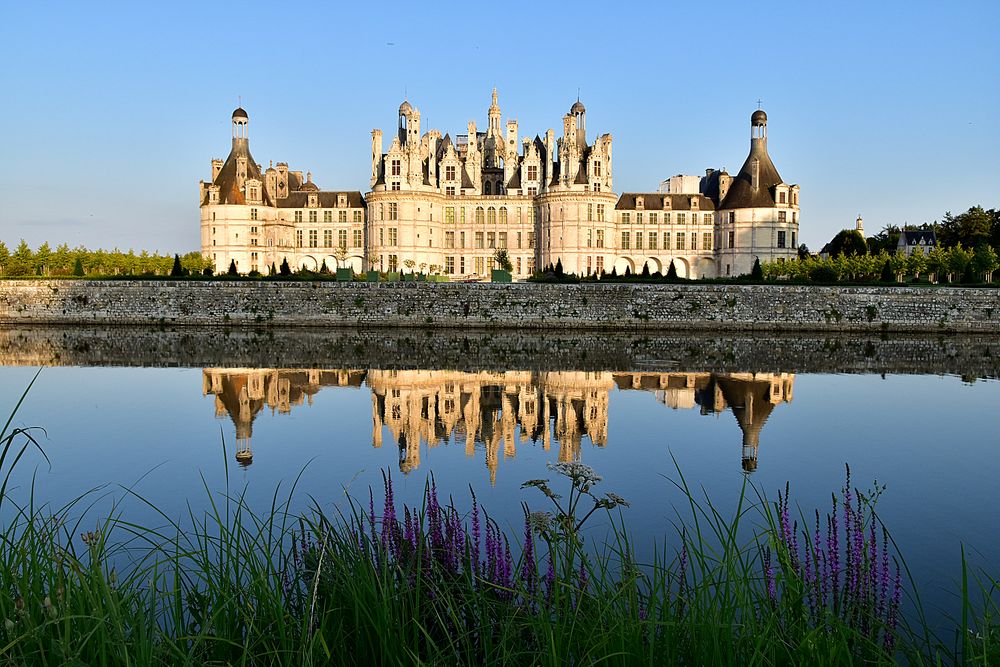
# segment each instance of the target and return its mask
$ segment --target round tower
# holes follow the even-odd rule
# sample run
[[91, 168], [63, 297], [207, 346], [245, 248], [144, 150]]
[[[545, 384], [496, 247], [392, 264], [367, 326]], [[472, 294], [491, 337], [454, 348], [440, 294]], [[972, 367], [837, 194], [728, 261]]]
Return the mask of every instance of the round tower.
[[572, 106], [569, 113], [575, 118], [578, 131], [585, 132], [586, 128], [585, 126], [586, 122], [586, 111], [585, 107], [578, 97], [576, 102]]
[[758, 109], [751, 115], [751, 135], [752, 139], [760, 139], [766, 141], [767, 131], [767, 115], [762, 109]]

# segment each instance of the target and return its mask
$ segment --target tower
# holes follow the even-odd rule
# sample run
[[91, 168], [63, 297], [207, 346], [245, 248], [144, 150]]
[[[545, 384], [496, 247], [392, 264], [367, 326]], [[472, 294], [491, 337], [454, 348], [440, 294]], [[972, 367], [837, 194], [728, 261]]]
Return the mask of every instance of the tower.
[[502, 136], [501, 131], [501, 111], [498, 102], [498, 96], [495, 86], [492, 91], [491, 105], [488, 110], [488, 134], [499, 139]]
[[859, 214], [856, 220], [856, 231], [864, 238], [863, 220], [860, 214]]

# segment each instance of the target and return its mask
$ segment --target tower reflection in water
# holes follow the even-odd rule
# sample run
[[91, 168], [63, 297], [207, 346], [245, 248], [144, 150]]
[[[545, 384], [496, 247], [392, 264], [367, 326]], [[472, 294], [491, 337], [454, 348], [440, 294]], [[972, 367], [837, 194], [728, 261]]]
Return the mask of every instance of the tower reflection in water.
[[372, 398], [373, 447], [383, 447], [383, 432], [388, 431], [399, 448], [399, 468], [405, 473], [419, 468], [422, 446], [435, 447], [449, 441], [464, 442], [467, 456], [483, 451], [492, 482], [502, 459], [513, 458], [524, 440], [539, 442], [546, 451], [556, 446], [560, 462], [581, 460], [581, 442], [587, 437], [596, 447], [607, 445], [609, 396], [612, 390], [651, 392], [659, 402], [673, 409], [699, 409], [702, 415], [723, 413], [728, 407], [742, 432], [742, 468], [750, 473], [756, 469], [761, 430], [776, 405], [793, 400], [794, 373], [626, 373], [578, 371], [550, 371], [467, 372], [432, 370], [328, 370], [226, 369], [212, 368], [203, 370], [203, 395], [214, 395], [217, 418], [231, 417], [236, 429], [238, 463], [247, 467], [252, 461], [252, 424], [264, 407], [281, 414], [290, 413], [293, 406], [312, 405], [312, 397], [324, 387], [369, 387]]

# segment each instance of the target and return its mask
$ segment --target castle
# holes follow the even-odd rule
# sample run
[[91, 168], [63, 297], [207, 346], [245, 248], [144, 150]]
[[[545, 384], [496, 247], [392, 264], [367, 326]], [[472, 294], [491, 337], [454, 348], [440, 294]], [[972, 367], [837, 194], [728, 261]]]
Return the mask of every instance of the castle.
[[506, 249], [516, 278], [526, 278], [542, 267], [560, 263], [568, 274], [666, 272], [672, 261], [679, 277], [719, 277], [749, 273], [755, 260], [770, 261], [797, 256], [800, 186], [783, 182], [767, 151], [767, 114], [759, 109], [752, 114], [750, 152], [737, 175], [709, 168], [703, 176], [673, 176], [654, 192], [614, 192], [611, 134], [601, 134], [588, 141], [586, 108], [578, 99], [563, 117], [561, 137], [551, 129], [533, 138], [519, 135], [518, 121], [509, 119], [504, 123], [494, 88], [485, 131], [470, 120], [465, 134], [449, 135], [434, 129], [421, 133], [421, 113], [406, 100], [398, 108], [398, 125], [385, 153], [383, 131], [372, 130], [370, 192], [326, 190], [282, 161], [263, 170], [249, 152], [249, 114], [240, 107], [232, 115], [232, 149], [226, 161], [212, 159], [212, 180], [200, 184], [202, 254], [220, 271], [234, 264], [238, 272], [265, 272], [287, 260], [290, 268], [367, 270], [441, 273], [457, 280], [489, 277], [498, 249]]

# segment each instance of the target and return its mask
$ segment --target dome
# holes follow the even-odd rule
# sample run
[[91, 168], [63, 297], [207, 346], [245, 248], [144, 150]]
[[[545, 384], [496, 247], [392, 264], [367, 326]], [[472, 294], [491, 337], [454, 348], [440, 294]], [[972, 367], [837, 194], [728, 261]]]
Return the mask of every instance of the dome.
[[319, 191], [319, 187], [314, 183], [308, 181], [302, 184], [298, 189], [298, 191]]
[[404, 100], [404, 102], [400, 105], [399, 110], [399, 114], [402, 115], [408, 113], [412, 111], [412, 107], [408, 101]]
[[238, 118], [248, 119], [248, 115], [246, 111], [241, 107], [239, 107], [233, 111], [232, 117], [234, 120]]
[[584, 105], [578, 99], [572, 106], [570, 110], [570, 114], [585, 113], [586, 110]]
[[751, 125], [757, 125], [766, 124], [767, 120], [767, 115], [763, 110], [759, 109], [752, 114], [751, 119]]

